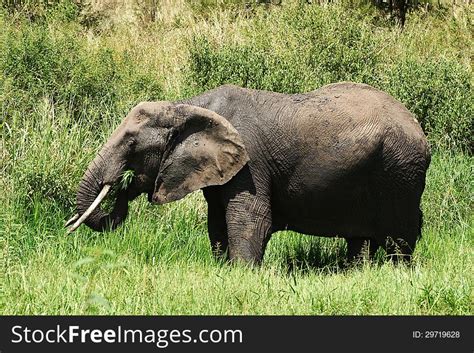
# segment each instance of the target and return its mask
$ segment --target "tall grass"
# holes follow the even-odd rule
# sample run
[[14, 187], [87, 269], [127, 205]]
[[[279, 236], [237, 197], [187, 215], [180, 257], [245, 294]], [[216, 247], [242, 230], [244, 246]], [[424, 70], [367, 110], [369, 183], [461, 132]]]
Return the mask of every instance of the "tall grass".
[[[411, 12], [403, 32], [371, 10], [338, 3], [321, 7], [292, 2], [278, 6], [242, 5], [237, 0], [215, 7], [209, 2], [162, 1], [154, 23], [129, 22], [133, 13], [106, 25], [85, 23], [75, 8], [65, 1], [35, 17], [0, 11], [1, 122], [0, 175], [0, 256], [2, 292], [0, 307], [1, 314], [456, 314], [472, 314], [473, 232], [472, 81], [470, 58], [472, 53], [469, 12], [455, 18], [437, 14]], [[305, 92], [337, 79], [367, 82], [390, 92], [405, 103], [421, 120], [432, 144], [434, 152], [422, 205], [425, 216], [425, 228], [411, 265], [393, 266], [380, 251], [375, 261], [346, 269], [342, 264], [346, 250], [343, 239], [311, 237], [289, 232], [276, 233], [270, 242], [261, 269], [227, 265], [213, 259], [207, 237], [206, 206], [200, 192], [167, 206], [151, 206], [142, 198], [132, 203], [128, 220], [115, 232], [95, 233], [83, 226], [72, 236], [66, 236], [62, 223], [74, 212], [75, 191], [86, 166], [128, 110], [141, 99], [177, 99], [229, 82], [249, 87], [287, 92]]]

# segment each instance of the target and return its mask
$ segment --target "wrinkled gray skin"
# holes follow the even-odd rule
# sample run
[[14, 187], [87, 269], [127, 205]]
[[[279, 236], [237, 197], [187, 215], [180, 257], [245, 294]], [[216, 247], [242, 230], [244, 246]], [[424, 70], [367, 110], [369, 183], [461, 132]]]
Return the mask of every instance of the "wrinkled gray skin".
[[126, 218], [128, 202], [142, 193], [148, 193], [150, 201], [160, 204], [176, 200], [195, 190], [202, 189], [208, 205], [208, 229], [212, 249], [217, 255], [226, 253], [230, 259], [258, 263], [262, 260], [267, 242], [273, 232], [286, 229], [319, 236], [339, 236], [347, 239], [349, 260], [356, 258], [363, 250], [372, 254], [381, 245], [390, 253], [410, 256], [421, 233], [422, 214], [420, 208], [420, 199], [424, 189], [426, 172], [430, 162], [430, 153], [424, 133], [413, 115], [400, 103], [385, 93], [366, 85], [345, 82], [325, 86], [311, 93], [289, 95], [225, 85], [187, 100], [176, 102], [144, 102], [136, 106], [112, 135], [87, 170], [80, 184], [77, 196], [77, 210], [81, 215], [96, 197], [103, 185], [117, 183], [125, 170], [132, 169], [136, 176], [127, 190], [118, 192], [114, 210], [108, 215], [98, 208], [85, 222], [90, 227], [101, 232], [108, 225], [115, 227]]

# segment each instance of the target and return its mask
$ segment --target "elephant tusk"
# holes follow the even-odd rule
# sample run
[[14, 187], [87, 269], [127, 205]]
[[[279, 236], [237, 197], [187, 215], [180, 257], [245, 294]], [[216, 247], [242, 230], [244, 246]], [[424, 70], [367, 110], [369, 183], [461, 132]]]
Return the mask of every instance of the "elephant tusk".
[[107, 194], [109, 192], [111, 185], [105, 185], [97, 197], [94, 201], [89, 207], [72, 226], [68, 229], [68, 233], [71, 233], [75, 231], [87, 218], [97, 207]]
[[77, 212], [74, 216], [65, 223], [64, 227], [68, 227], [70, 225], [78, 219], [80, 215]]

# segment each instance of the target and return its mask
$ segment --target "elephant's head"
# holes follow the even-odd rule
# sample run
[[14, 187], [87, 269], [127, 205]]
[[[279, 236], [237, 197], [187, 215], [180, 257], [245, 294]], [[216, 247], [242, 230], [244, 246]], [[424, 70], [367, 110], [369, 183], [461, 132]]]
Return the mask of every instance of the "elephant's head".
[[[242, 140], [235, 128], [223, 117], [207, 109], [184, 104], [175, 104], [168, 102], [143, 102], [134, 107], [102, 148], [96, 157], [90, 164], [80, 183], [77, 195], [77, 213], [66, 225], [74, 224], [68, 229], [72, 233], [83, 221], [94, 230], [101, 231], [109, 226], [114, 228], [124, 220], [128, 211], [128, 203], [142, 193], [147, 193], [150, 201], [161, 204], [180, 199], [192, 191], [211, 185], [221, 185], [229, 181], [246, 163], [249, 159]], [[100, 207], [100, 203], [110, 190], [115, 190], [113, 211], [107, 213]], [[126, 170], [132, 170], [134, 178], [126, 188], [116, 188]]]

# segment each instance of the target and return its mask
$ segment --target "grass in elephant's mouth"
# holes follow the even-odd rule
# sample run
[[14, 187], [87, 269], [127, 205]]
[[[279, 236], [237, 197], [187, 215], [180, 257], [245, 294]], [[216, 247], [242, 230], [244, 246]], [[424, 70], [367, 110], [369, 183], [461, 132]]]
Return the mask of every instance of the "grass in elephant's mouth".
[[134, 171], [132, 170], [125, 170], [122, 175], [121, 177], [120, 184], [121, 189], [125, 190], [125, 188], [126, 190], [131, 183], [132, 183], [134, 176]]
[[125, 190], [129, 187], [133, 180], [134, 176], [134, 170], [127, 170], [122, 173], [120, 178], [117, 182], [112, 185], [111, 189], [107, 195], [101, 203], [101, 209], [107, 213], [111, 213], [114, 207], [116, 198], [119, 192]]

